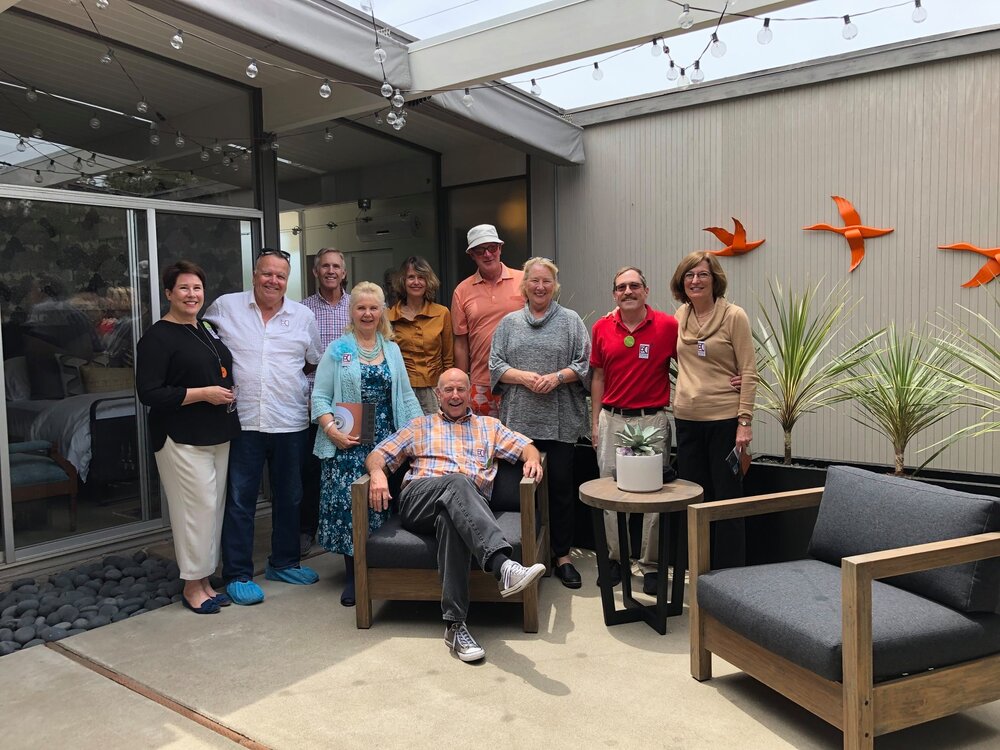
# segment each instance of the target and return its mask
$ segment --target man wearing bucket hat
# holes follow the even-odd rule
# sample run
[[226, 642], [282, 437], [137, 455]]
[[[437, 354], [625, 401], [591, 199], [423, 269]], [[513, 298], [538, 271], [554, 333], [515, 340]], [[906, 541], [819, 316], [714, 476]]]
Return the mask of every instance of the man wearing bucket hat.
[[502, 318], [509, 313], [524, 308], [524, 299], [520, 290], [523, 271], [508, 268], [500, 260], [503, 244], [494, 225], [482, 224], [469, 229], [467, 237], [468, 246], [466, 251], [477, 265], [477, 272], [460, 283], [454, 291], [451, 312], [455, 337], [454, 354], [456, 367], [470, 373], [471, 385], [471, 407], [478, 415], [498, 417], [500, 398], [490, 390], [489, 357], [492, 337]]

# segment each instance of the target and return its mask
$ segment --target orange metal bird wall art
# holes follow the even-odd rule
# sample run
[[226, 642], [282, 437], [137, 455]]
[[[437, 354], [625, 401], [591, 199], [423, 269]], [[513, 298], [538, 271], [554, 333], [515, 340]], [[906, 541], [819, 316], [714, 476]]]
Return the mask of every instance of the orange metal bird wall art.
[[893, 227], [887, 229], [870, 227], [862, 225], [860, 217], [850, 201], [839, 196], [831, 196], [835, 202], [844, 223], [844, 227], [835, 227], [828, 224], [816, 224], [802, 228], [806, 230], [821, 230], [834, 232], [842, 235], [846, 238], [851, 251], [851, 263], [849, 271], [854, 271], [864, 258], [865, 250], [864, 240], [885, 235], [894, 231]]
[[722, 249], [709, 251], [708, 252], [717, 256], [736, 256], [748, 253], [764, 243], [765, 239], [751, 242], [747, 242], [745, 229], [741, 222], [732, 216], [736, 232], [731, 233], [720, 227], [708, 227], [703, 230], [711, 233], [726, 246]]
[[938, 249], [968, 251], [976, 253], [985, 257], [987, 261], [973, 277], [961, 286], [968, 288], [984, 285], [1000, 275], [1000, 247], [988, 248], [982, 248], [966, 243], [957, 243], [949, 245], [940, 245]]

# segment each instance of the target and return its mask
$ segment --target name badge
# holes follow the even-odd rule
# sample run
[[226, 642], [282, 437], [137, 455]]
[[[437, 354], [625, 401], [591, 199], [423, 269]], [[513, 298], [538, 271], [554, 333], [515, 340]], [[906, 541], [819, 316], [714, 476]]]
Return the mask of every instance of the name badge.
[[219, 336], [207, 321], [202, 321], [202, 328], [213, 338], [217, 340], [221, 340]]
[[650, 355], [650, 344], [640, 344], [638, 354], [639, 359], [649, 359]]
[[484, 448], [478, 448], [477, 447], [476, 452], [477, 457], [481, 459], [485, 459], [486, 457], [486, 449]]
[[348, 367], [352, 362], [352, 354], [348, 352], [342, 355], [342, 367]]
[[281, 322], [282, 322], [282, 326], [286, 328], [290, 326], [290, 322], [287, 318], [283, 318]]
[[697, 343], [697, 354], [699, 357], [703, 357], [707, 356], [706, 345], [705, 340], [699, 340]]

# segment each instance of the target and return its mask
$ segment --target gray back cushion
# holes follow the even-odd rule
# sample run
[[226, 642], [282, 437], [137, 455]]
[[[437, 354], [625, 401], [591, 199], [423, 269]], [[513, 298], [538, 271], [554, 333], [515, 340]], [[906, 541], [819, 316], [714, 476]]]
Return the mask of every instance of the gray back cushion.
[[[994, 498], [955, 491], [913, 480], [875, 473], [852, 467], [834, 466], [829, 469], [817, 520], [808, 551], [813, 558], [835, 565], [844, 557], [1000, 530], [1000, 501]], [[1000, 557], [886, 579], [889, 583], [963, 612], [996, 612], [1000, 606]]]

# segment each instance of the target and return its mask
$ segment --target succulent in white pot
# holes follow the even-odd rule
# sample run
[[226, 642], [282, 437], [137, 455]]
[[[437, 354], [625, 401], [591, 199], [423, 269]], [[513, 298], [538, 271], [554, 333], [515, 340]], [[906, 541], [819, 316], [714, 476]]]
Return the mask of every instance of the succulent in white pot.
[[663, 462], [662, 451], [658, 445], [664, 438], [663, 430], [655, 427], [644, 427], [628, 424], [622, 431], [615, 433], [616, 441], [616, 479], [618, 488], [624, 491], [637, 492], [650, 492], [659, 490], [663, 484]]

